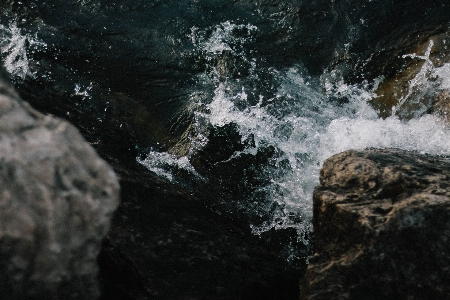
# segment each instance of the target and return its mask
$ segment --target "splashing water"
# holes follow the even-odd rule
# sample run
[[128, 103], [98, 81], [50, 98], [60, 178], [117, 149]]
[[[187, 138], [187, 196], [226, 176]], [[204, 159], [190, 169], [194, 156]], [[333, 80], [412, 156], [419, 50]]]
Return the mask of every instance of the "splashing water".
[[[277, 149], [278, 156], [264, 174], [268, 183], [252, 191], [255, 195], [264, 194], [265, 201], [277, 204], [278, 209], [270, 213], [270, 219], [251, 225], [253, 233], [260, 234], [272, 229], [296, 228], [302, 240], [307, 243], [306, 235], [312, 231], [312, 194], [314, 186], [318, 184], [320, 169], [325, 159], [336, 153], [350, 149], [362, 149], [370, 147], [385, 148], [398, 148], [438, 155], [450, 155], [449, 127], [436, 116], [423, 114], [408, 121], [401, 120], [394, 115], [383, 120], [367, 102], [375, 98], [376, 82], [371, 84], [348, 85], [341, 80], [330, 81], [332, 71], [328, 71], [318, 78], [311, 77], [301, 65], [281, 70], [270, 67], [258, 66], [256, 59], [250, 57], [246, 47], [252, 40], [257, 28], [251, 25], [238, 25], [226, 22], [205, 30], [193, 28], [191, 38], [198, 51], [203, 54], [212, 65], [205, 73], [199, 76], [199, 85], [213, 86], [212, 98], [198, 101], [193, 125], [203, 129], [207, 125], [218, 128], [231, 124], [236, 124], [243, 141], [253, 138], [254, 146], [235, 152], [229, 159], [248, 154], [256, 154], [258, 149], [269, 145]], [[426, 60], [423, 68], [412, 82], [408, 95], [399, 102], [398, 109], [406, 100], [411, 101], [422, 94], [412, 93], [420, 87], [436, 88], [436, 83], [430, 84], [429, 77], [439, 77], [440, 89], [450, 88], [450, 65], [434, 68], [429, 59], [432, 43], [429, 48], [423, 57], [414, 57]], [[185, 158], [176, 158], [152, 151], [141, 163], [158, 173], [164, 165], [164, 176], [172, 180], [169, 165], [186, 168], [195, 176], [199, 176]], [[233, 57], [239, 57], [247, 66], [247, 76], [228, 76], [224, 79], [219, 76], [217, 57], [226, 52], [231, 52]], [[255, 205], [267, 209], [267, 204], [258, 204], [256, 195], [242, 205], [248, 209], [255, 209]], [[263, 82], [261, 90], [255, 85], [255, 81]], [[263, 86], [274, 87], [269, 94]], [[269, 74], [267, 83], [260, 74]], [[203, 147], [207, 142], [206, 137], [203, 133]], [[193, 133], [192, 140], [200, 134]]]
[[37, 38], [37, 32], [34, 36], [27, 34], [23, 34], [21, 29], [18, 27], [16, 22], [12, 22], [7, 26], [0, 25], [0, 53], [4, 61], [4, 65], [6, 69], [11, 76], [15, 80], [23, 81], [27, 75], [32, 77], [36, 76], [30, 71], [29, 64], [29, 60], [27, 52], [43, 51], [47, 48], [47, 44]]
[[174, 175], [173, 170], [176, 168], [185, 170], [189, 172], [194, 176], [201, 178], [201, 175], [197, 173], [190, 163], [187, 157], [183, 157], [179, 158], [174, 155], [167, 153], [152, 152], [152, 155], [148, 155], [145, 159], [139, 159], [138, 157], [138, 162], [147, 167], [151, 171], [159, 176], [167, 179], [176, 182], [176, 178]]
[[[240, 47], [246, 43], [248, 43], [251, 38], [250, 32], [255, 32], [258, 28], [250, 24], [245, 25], [241, 24], [237, 25], [228, 21], [226, 21], [214, 27], [212, 33], [208, 35], [206, 31], [201, 30], [196, 27], [191, 27], [191, 33], [189, 36], [193, 44], [196, 45], [197, 49], [210, 54], [220, 54], [226, 51], [240, 52]], [[245, 31], [248, 33], [244, 36], [235, 35], [236, 31]]]
[[88, 99], [92, 99], [91, 92], [93, 87], [93, 83], [91, 81], [88, 86], [84, 87], [81, 84], [77, 83], [75, 84], [74, 91], [74, 95], [77, 96], [81, 96], [83, 100]]

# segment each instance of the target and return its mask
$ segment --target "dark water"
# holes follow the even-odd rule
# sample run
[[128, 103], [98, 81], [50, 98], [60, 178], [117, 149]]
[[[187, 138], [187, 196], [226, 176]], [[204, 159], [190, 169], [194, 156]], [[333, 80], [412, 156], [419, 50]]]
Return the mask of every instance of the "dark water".
[[[306, 258], [310, 250], [313, 187], [318, 184], [319, 170], [325, 158], [344, 150], [371, 147], [393, 147], [441, 155], [449, 155], [448, 125], [436, 116], [429, 113], [429, 104], [422, 102], [424, 95], [436, 95], [450, 88], [450, 66], [445, 62], [437, 66], [429, 59], [434, 45], [431, 41], [423, 54], [415, 54], [413, 46], [425, 43], [430, 35], [446, 33], [450, 9], [448, 2], [401, 1], [260, 1], [55, 1], [4, 1], [0, 32], [0, 48], [4, 64], [16, 85], [37, 107], [73, 121], [90, 133], [91, 141], [118, 148], [126, 156], [136, 159], [150, 170], [201, 196], [212, 210], [233, 219], [244, 219], [255, 235], [264, 236], [267, 232], [285, 231], [289, 237], [280, 248], [281, 254], [290, 262]], [[407, 91], [383, 118], [371, 103], [380, 96], [376, 92], [379, 84], [397, 72], [411, 59], [424, 63], [408, 82]], [[415, 108], [405, 113], [413, 117], [401, 119], [406, 103]], [[115, 140], [118, 136], [127, 136], [121, 140]]]

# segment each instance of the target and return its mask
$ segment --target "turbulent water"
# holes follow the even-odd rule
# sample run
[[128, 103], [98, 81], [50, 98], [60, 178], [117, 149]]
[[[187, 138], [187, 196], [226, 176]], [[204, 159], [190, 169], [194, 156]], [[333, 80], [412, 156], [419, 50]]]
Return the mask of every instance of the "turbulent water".
[[[346, 85], [336, 70], [327, 70], [319, 77], [311, 77], [301, 62], [289, 68], [279, 69], [259, 65], [257, 54], [253, 53], [251, 47], [252, 35], [259, 29], [253, 25], [225, 22], [210, 28], [192, 28], [191, 38], [196, 50], [204, 55], [211, 64], [205, 73], [198, 76], [196, 90], [192, 92], [190, 101], [195, 110], [194, 126], [196, 132], [191, 133], [191, 152], [209, 143], [203, 129], [209, 125], [218, 128], [231, 124], [236, 124], [242, 142], [252, 140], [252, 145], [233, 153], [226, 160], [231, 160], [247, 154], [257, 155], [258, 149], [273, 146], [277, 154], [262, 173], [265, 184], [254, 189], [248, 199], [240, 199], [240, 208], [250, 214], [261, 214], [260, 209], [266, 209], [262, 214], [271, 217], [257, 224], [250, 224], [255, 235], [272, 229], [295, 228], [305, 243], [311, 230], [312, 206], [312, 194], [314, 186], [318, 184], [320, 168], [326, 158], [341, 151], [349, 149], [380, 148], [398, 148], [439, 155], [450, 155], [449, 127], [438, 117], [418, 112], [418, 117], [407, 121], [400, 119], [394, 114], [406, 100], [420, 102], [420, 94], [414, 98], [410, 93], [393, 109], [392, 116], [382, 119], [369, 103], [376, 96], [377, 81], [355, 85]], [[139, 161], [152, 171], [173, 181], [183, 181], [172, 171], [182, 168], [199, 180], [207, 181], [190, 164], [188, 158], [154, 151]], [[419, 58], [426, 61], [422, 69], [410, 83], [410, 89], [417, 88], [425, 90], [433, 89], [436, 93], [449, 87], [450, 65], [435, 68], [429, 63], [429, 50], [426, 55]], [[246, 76], [226, 76], [216, 58], [225, 54], [244, 66], [241, 71]], [[211, 94], [205, 93], [205, 86], [213, 89]], [[202, 92], [210, 96], [198, 97]], [[438, 80], [431, 81], [430, 76]]]
[[[327, 69], [319, 76], [311, 76], [301, 60], [289, 67], [274, 67], [253, 48], [259, 29], [256, 25], [226, 20], [213, 26], [191, 27], [185, 38], [191, 43], [190, 57], [198, 57], [206, 66], [203, 71], [196, 75], [183, 100], [186, 104], [179, 115], [190, 115], [189, 129], [180, 143], [187, 151], [181, 152], [171, 148], [168, 152], [149, 151], [145, 157], [136, 158], [139, 162], [155, 173], [187, 188], [198, 194], [200, 188], [217, 192], [213, 194], [218, 205], [213, 208], [219, 213], [232, 215], [241, 214], [249, 217], [252, 233], [259, 235], [274, 229], [294, 228], [298, 234], [298, 239], [307, 245], [312, 229], [312, 191], [319, 182], [319, 172], [324, 160], [334, 154], [349, 149], [363, 149], [369, 147], [385, 148], [392, 147], [445, 156], [450, 154], [449, 126], [437, 116], [426, 114], [428, 108], [422, 105], [421, 98], [426, 94], [437, 94], [450, 88], [450, 63], [435, 68], [430, 59], [431, 43], [424, 55], [411, 54], [403, 56], [405, 60], [413, 58], [424, 62], [420, 70], [409, 82], [408, 91], [392, 109], [392, 115], [383, 119], [369, 103], [378, 96], [375, 92], [383, 77], [353, 85], [347, 84], [338, 69]], [[28, 77], [34, 78], [52, 75], [35, 73], [30, 70], [31, 53], [47, 51], [47, 44], [38, 38], [39, 34], [23, 33], [14, 21], [0, 27], [0, 49], [6, 68], [17, 83]], [[72, 95], [87, 101], [92, 99], [92, 83], [76, 83], [72, 85]], [[397, 118], [405, 103], [417, 104], [412, 118], [407, 120]], [[195, 164], [195, 157], [206, 157], [212, 153], [216, 155], [216, 159], [209, 159], [207, 165]]]

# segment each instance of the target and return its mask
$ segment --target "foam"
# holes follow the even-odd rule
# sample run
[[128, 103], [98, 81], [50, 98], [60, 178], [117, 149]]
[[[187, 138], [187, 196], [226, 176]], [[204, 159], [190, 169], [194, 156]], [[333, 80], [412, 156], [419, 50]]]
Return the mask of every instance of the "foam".
[[[213, 96], [198, 105], [199, 109], [196, 113], [197, 126], [201, 127], [207, 124], [218, 127], [231, 123], [236, 124], [244, 139], [250, 135], [254, 137], [256, 148], [235, 152], [231, 157], [236, 157], [245, 153], [256, 153], [257, 147], [270, 145], [276, 148], [280, 154], [275, 163], [275, 168], [286, 168], [285, 160], [289, 162], [286, 172], [274, 172], [269, 168], [265, 175], [270, 183], [255, 191], [255, 197], [250, 197], [247, 204], [243, 202], [244, 209], [255, 209], [255, 215], [259, 209], [265, 209], [267, 201], [258, 202], [259, 195], [265, 195], [266, 199], [278, 205], [279, 209], [273, 212], [270, 219], [258, 224], [251, 224], [253, 234], [260, 234], [271, 229], [296, 228], [304, 242], [308, 243], [306, 237], [312, 230], [311, 222], [312, 214], [312, 194], [314, 186], [318, 184], [320, 169], [325, 159], [336, 153], [349, 149], [382, 148], [397, 148], [438, 155], [450, 155], [450, 131], [448, 125], [435, 116], [419, 113], [415, 118], [408, 121], [402, 121], [394, 115], [385, 119], [379, 118], [376, 111], [367, 103], [376, 96], [377, 82], [371, 84], [349, 85], [344, 83], [334, 70], [328, 71], [318, 78], [312, 78], [301, 65], [281, 70], [270, 68], [264, 69], [265, 73], [270, 73], [277, 88], [273, 97], [268, 99], [260, 95], [258, 103], [252, 104], [247, 100], [252, 86], [246, 80], [228, 78], [219, 81], [212, 65], [212, 72], [201, 78], [202, 86], [214, 86]], [[251, 25], [238, 25], [226, 22], [208, 30], [193, 29], [191, 37], [195, 47], [211, 58], [225, 51], [231, 51], [248, 62], [255, 62], [254, 58], [245, 56], [245, 45], [252, 40], [251, 32], [256, 32], [257, 28]], [[411, 82], [410, 93], [401, 101], [397, 108], [401, 107], [404, 101], [419, 101], [422, 94], [412, 92], [418, 88], [435, 89], [437, 84], [429, 82], [431, 72], [434, 77], [439, 77], [440, 89], [450, 88], [450, 67], [446, 65], [435, 69], [429, 60], [432, 43], [423, 57], [413, 57], [427, 60], [422, 69]], [[183, 164], [178, 163], [179, 158], [170, 157], [165, 154], [150, 153], [151, 159], [145, 161], [145, 165], [150, 169], [170, 179], [168, 168], [160, 169], [159, 165], [169, 162], [177, 166], [193, 170], [187, 160], [183, 158]], [[249, 35], [236, 37], [232, 34], [236, 28], [248, 28]], [[256, 64], [252, 64], [250, 79], [259, 80]], [[346, 99], [342, 104], [332, 99]]]
[[29, 64], [30, 63], [28, 55], [28, 51], [34, 52], [37, 51], [45, 51], [47, 47], [46, 43], [37, 38], [38, 35], [24, 34], [20, 28], [18, 27], [16, 22], [12, 22], [7, 26], [0, 25], [0, 53], [4, 60], [4, 66], [13, 79], [16, 80], [23, 81], [26, 76], [36, 77], [34, 73], [30, 71]]

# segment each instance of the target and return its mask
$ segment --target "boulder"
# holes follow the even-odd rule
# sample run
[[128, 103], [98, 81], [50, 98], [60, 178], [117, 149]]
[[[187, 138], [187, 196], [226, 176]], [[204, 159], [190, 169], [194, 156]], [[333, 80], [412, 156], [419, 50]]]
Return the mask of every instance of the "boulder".
[[450, 189], [448, 181], [450, 174], [450, 162], [446, 160], [400, 150], [385, 150], [346, 151], [330, 158], [325, 162], [321, 171], [320, 183], [314, 190], [314, 213], [313, 222], [315, 234], [315, 254], [311, 259], [301, 287], [301, 299], [449, 299], [450, 291], [450, 258], [448, 254], [450, 247], [450, 225], [448, 221], [450, 217]]
[[116, 176], [112, 170], [96, 153], [73, 126], [62, 120], [37, 112], [19, 98], [12, 86], [6, 83], [3, 72], [0, 76], [0, 276], [0, 293], [3, 299], [95, 299], [99, 294], [97, 280], [98, 268], [96, 260], [100, 250], [102, 240], [108, 231], [112, 215], [119, 202], [119, 186]]

